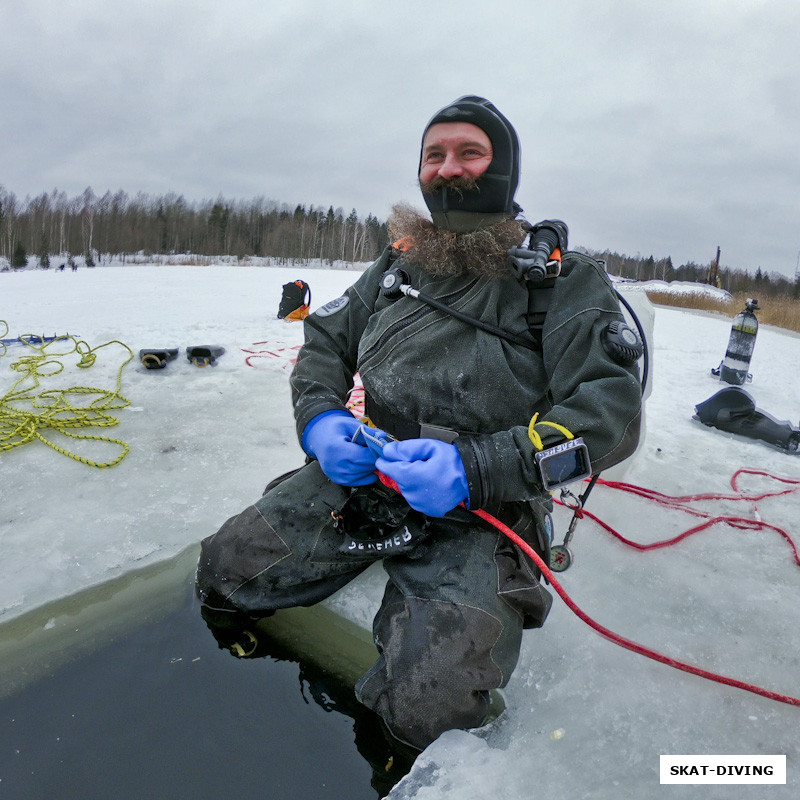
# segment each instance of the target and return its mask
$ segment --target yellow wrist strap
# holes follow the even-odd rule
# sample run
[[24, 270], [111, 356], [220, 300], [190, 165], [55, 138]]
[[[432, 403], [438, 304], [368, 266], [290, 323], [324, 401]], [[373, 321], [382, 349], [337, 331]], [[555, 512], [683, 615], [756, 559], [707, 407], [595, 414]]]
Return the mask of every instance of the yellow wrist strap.
[[563, 434], [567, 440], [571, 440], [575, 438], [573, 434], [566, 427], [554, 422], [547, 421], [537, 422], [539, 415], [537, 411], [532, 417], [528, 427], [528, 434], [530, 439], [537, 451], [543, 450], [544, 446], [541, 437], [535, 428], [538, 425], [548, 426], [554, 428]]

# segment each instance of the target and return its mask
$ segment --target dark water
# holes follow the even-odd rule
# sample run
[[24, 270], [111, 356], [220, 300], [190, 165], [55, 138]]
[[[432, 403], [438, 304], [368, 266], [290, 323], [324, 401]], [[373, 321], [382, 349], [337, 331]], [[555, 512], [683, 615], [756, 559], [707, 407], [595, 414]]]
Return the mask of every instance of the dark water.
[[334, 681], [315, 665], [301, 661], [283, 645], [263, 641], [259, 649], [269, 654], [259, 659], [237, 659], [219, 647], [201, 618], [188, 581], [176, 607], [117, 634], [0, 698], [0, 798], [11, 800], [143, 800], [203, 800], [207, 798], [346, 799], [375, 798], [386, 793], [408, 768], [392, 762], [392, 753], [374, 716], [355, 701], [351, 687]]

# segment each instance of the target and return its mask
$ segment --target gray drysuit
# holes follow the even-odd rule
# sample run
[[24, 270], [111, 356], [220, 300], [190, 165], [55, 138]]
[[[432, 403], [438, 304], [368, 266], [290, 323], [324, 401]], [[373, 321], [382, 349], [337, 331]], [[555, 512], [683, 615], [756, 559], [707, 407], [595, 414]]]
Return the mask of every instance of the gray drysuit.
[[[423, 436], [453, 440], [462, 457], [468, 481], [470, 509], [483, 508], [499, 517], [546, 558], [549, 549], [551, 497], [541, 487], [527, 426], [533, 414], [566, 427], [587, 443], [595, 472], [623, 460], [635, 450], [639, 431], [640, 387], [636, 368], [616, 364], [604, 350], [599, 335], [610, 321], [622, 319], [610, 282], [598, 262], [577, 253], [564, 254], [564, 273], [552, 287], [543, 326], [533, 330], [529, 324], [536, 294], [515, 278], [431, 277], [405, 255], [393, 265], [403, 267], [414, 287], [464, 313], [531, 341], [530, 349], [478, 329], [408, 296], [393, 300], [381, 295], [379, 282], [391, 258], [388, 250], [340, 297], [305, 319], [306, 340], [291, 379], [298, 435], [318, 413], [343, 409], [356, 372], [360, 373], [366, 393], [366, 413], [376, 426], [400, 438]], [[282, 608], [320, 602], [380, 558], [389, 578], [373, 628], [379, 659], [355, 686], [360, 701], [380, 714], [394, 736], [421, 749], [446, 729], [477, 727], [486, 719], [490, 689], [505, 686], [517, 662], [523, 629], [542, 626], [552, 601], [536, 567], [500, 533], [462, 507], [437, 520], [415, 511], [383, 486], [351, 489], [333, 484], [314, 460], [270, 485], [262, 498], [204, 541], [198, 572], [198, 593], [208, 606], [239, 610], [255, 618]], [[539, 426], [545, 447], [565, 438], [556, 429]]]

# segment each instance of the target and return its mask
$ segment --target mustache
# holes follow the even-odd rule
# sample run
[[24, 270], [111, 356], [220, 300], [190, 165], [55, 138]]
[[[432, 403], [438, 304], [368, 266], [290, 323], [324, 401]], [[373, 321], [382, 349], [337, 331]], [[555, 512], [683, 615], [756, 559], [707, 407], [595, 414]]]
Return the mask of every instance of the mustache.
[[462, 175], [448, 178], [436, 177], [425, 183], [419, 182], [420, 188], [423, 194], [433, 195], [445, 188], [451, 189], [461, 198], [465, 192], [476, 190], [477, 186], [477, 179], [469, 175]]

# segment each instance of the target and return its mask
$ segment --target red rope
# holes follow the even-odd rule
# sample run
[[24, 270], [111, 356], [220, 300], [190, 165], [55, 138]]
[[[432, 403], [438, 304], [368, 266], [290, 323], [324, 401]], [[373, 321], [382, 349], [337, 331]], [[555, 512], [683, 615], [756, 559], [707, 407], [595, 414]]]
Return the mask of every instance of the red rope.
[[[580, 609], [570, 597], [538, 554], [510, 528], [490, 514], [481, 509], [476, 509], [471, 512], [483, 519], [507, 537], [531, 558], [571, 611], [594, 630], [617, 645], [661, 663], [697, 676], [787, 704], [800, 706], [800, 699], [768, 690], [736, 679], [717, 674], [672, 658], [626, 638], [601, 625]], [[667, 546], [683, 539], [720, 521], [729, 521], [724, 517], [716, 517], [670, 540], [649, 545], [639, 545], [623, 538], [595, 516], [584, 511], [584, 513], [623, 541], [638, 549], [644, 550]], [[720, 497], [708, 495], [694, 495], [689, 498], [675, 498], [629, 484], [618, 484], [602, 481], [606, 485], [655, 499], [662, 498], [666, 505], [672, 505], [674, 500], [685, 502], [691, 499], [721, 499]], [[765, 494], [757, 498], [738, 495], [723, 499], [750, 500], [783, 494], [800, 489], [800, 480], [775, 478], [786, 483], [797, 484], [796, 488], [774, 493]], [[743, 518], [729, 518], [737, 521], [737, 526], [743, 521], [750, 527], [768, 528], [778, 531], [791, 540], [785, 532], [774, 526]], [[775, 477], [756, 470], [739, 470], [732, 478], [732, 486], [737, 492], [736, 479], [740, 473], [758, 474]], [[399, 492], [398, 486], [393, 480], [379, 472], [381, 482]], [[792, 541], [796, 561], [799, 557]]]
[[[590, 512], [582, 511], [581, 516], [587, 516], [620, 541], [629, 546], [641, 551], [653, 550], [670, 546], [692, 535], [718, 524], [725, 524], [741, 530], [763, 531], [768, 530], [778, 533], [788, 544], [792, 551], [795, 562], [800, 566], [800, 553], [791, 536], [784, 529], [758, 519], [731, 515], [716, 515], [688, 506], [690, 502], [714, 500], [718, 501], [753, 502], [772, 497], [778, 497], [800, 490], [800, 479], [780, 477], [761, 470], [749, 469], [740, 469], [731, 477], [731, 486], [737, 494], [702, 494], [683, 496], [671, 496], [662, 494], [653, 490], [631, 484], [599, 479], [598, 483], [612, 489], [623, 491], [652, 501], [669, 508], [708, 520], [674, 537], [645, 545], [629, 540]], [[754, 495], [743, 494], [738, 487], [738, 477], [743, 474], [758, 475], [792, 486], [790, 488]]]
[[[755, 501], [770, 497], [780, 496], [797, 491], [800, 486], [800, 479], [777, 476], [762, 470], [743, 468], [736, 471], [732, 477], [730, 483], [736, 494], [732, 495], [712, 493], [681, 496], [673, 496], [665, 495], [654, 490], [627, 483], [597, 479], [599, 484], [636, 494], [666, 505], [682, 505], [688, 502], [707, 500]], [[758, 475], [783, 483], [790, 485], [794, 488], [788, 488], [780, 491], [766, 492], [759, 495], [744, 495], [738, 488], [738, 477], [743, 474]]]
[[800, 699], [770, 691], [742, 681], [717, 674], [669, 657], [617, 634], [596, 622], [578, 607], [559, 583], [549, 568], [532, 548], [512, 530], [488, 513], [479, 509], [472, 512], [489, 523], [510, 539], [533, 560], [562, 599], [573, 613], [598, 633], [622, 647], [661, 663], [706, 679], [741, 689], [783, 703], [800, 706]]

